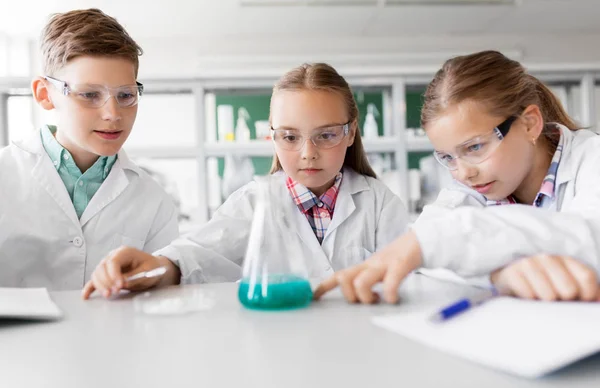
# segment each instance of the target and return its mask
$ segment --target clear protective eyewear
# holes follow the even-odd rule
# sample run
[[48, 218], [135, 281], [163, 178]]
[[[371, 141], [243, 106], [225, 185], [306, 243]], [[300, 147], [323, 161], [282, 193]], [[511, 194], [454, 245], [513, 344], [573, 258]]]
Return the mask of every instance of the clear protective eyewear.
[[345, 136], [347, 136], [349, 132], [349, 123], [316, 129], [315, 129], [309, 137], [304, 136], [300, 131], [292, 129], [275, 129], [271, 128], [272, 138], [276, 146], [282, 149], [292, 151], [298, 151], [302, 149], [307, 139], [310, 139], [314, 146], [320, 149], [327, 149], [332, 148], [340, 144]]
[[454, 155], [449, 154], [437, 151], [433, 152], [435, 159], [441, 164], [449, 170], [454, 171], [458, 169], [457, 159], [461, 159], [471, 164], [478, 164], [489, 158], [498, 147], [509, 131], [512, 124], [517, 118], [517, 116], [511, 116], [493, 129], [493, 131], [486, 135], [476, 137], [456, 147]]
[[91, 108], [102, 108], [110, 98], [114, 96], [120, 108], [126, 108], [136, 106], [143, 92], [144, 87], [141, 83], [137, 82], [133, 85], [126, 85], [114, 88], [111, 88], [103, 85], [87, 84], [68, 85], [66, 82], [47, 76], [43, 78], [51, 83], [55, 87], [65, 96], [70, 96], [83, 106]]

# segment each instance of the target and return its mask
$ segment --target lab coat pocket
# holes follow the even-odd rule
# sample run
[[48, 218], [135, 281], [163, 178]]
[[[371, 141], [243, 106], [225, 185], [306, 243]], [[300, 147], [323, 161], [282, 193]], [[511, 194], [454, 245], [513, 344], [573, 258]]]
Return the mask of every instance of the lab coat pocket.
[[135, 248], [141, 250], [143, 250], [146, 241], [128, 237], [120, 234], [115, 234], [114, 243], [113, 241], [113, 246], [115, 249], [124, 246]]

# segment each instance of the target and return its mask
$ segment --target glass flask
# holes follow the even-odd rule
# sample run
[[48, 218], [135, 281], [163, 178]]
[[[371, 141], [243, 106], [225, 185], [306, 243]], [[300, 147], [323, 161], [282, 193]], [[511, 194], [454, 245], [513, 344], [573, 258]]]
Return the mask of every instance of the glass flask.
[[240, 301], [244, 306], [252, 309], [271, 310], [289, 309], [307, 306], [311, 302], [313, 296], [300, 238], [292, 220], [299, 215], [293, 213], [298, 211], [285, 186], [272, 177], [256, 177], [257, 190], [256, 205], [243, 267], [238, 296]]

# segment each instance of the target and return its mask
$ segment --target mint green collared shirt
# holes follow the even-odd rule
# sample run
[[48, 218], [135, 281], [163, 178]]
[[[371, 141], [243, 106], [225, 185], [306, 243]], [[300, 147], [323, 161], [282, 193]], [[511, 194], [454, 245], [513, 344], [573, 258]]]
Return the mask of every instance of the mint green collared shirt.
[[57, 127], [48, 125], [41, 128], [41, 133], [42, 143], [46, 151], [53, 163], [70, 196], [79, 219], [92, 198], [98, 190], [108, 175], [117, 158], [117, 155], [101, 157], [86, 171], [82, 174], [80, 170], [76, 165], [70, 153], [58, 143], [54, 136]]

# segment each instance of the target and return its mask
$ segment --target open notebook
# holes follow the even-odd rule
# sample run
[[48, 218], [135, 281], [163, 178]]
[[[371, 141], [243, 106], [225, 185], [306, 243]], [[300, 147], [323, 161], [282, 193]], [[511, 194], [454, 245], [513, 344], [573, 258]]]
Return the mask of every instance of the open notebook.
[[521, 376], [532, 378], [541, 376], [600, 351], [600, 303], [562, 302], [547, 302], [520, 300], [513, 298], [496, 298], [446, 321], [437, 323], [431, 322], [428, 318], [436, 311], [429, 308], [419, 311], [372, 318], [375, 324], [437, 349], [490, 367]]
[[15, 319], [48, 320], [58, 319], [62, 317], [62, 312], [51, 299], [45, 288], [0, 288], [0, 319], [8, 318]]

